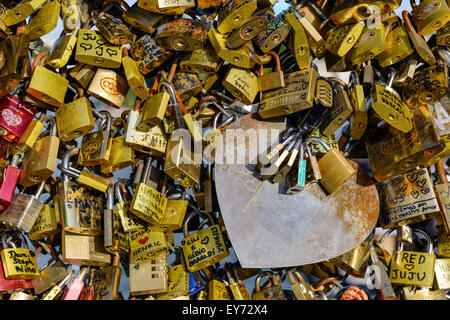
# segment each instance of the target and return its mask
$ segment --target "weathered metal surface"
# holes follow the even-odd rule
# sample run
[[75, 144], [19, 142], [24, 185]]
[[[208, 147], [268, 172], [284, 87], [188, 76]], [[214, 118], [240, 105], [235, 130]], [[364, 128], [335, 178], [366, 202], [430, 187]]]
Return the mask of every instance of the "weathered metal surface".
[[[235, 121], [224, 133], [223, 139], [219, 146], [223, 143], [225, 151], [227, 147], [234, 151], [236, 159], [245, 155], [245, 164], [227, 164], [224, 160], [218, 161], [221, 153], [216, 151], [215, 179], [220, 209], [233, 247], [242, 266], [255, 268], [286, 267], [314, 263], [333, 258], [350, 250], [363, 241], [375, 227], [379, 212], [378, 194], [372, 180], [364, 170], [351, 160], [357, 172], [332, 194], [328, 196], [318, 184], [307, 187], [297, 195], [286, 195], [281, 184], [274, 184], [269, 181], [261, 181], [254, 176], [254, 167], [249, 160], [249, 139], [245, 139], [245, 148], [238, 148], [235, 142], [233, 147], [227, 141], [227, 135], [233, 133], [230, 129], [268, 129], [284, 130], [285, 125], [281, 120], [263, 121], [255, 114], [249, 114]], [[270, 146], [278, 141], [278, 137], [271, 137], [267, 133], [267, 138]], [[243, 138], [243, 131], [237, 135]], [[256, 153], [262, 153], [263, 148]]]

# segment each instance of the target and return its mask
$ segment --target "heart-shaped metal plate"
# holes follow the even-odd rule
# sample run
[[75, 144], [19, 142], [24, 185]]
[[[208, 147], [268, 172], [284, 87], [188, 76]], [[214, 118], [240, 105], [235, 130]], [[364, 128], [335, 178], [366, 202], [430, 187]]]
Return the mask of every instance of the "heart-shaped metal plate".
[[[379, 203], [378, 194], [372, 180], [364, 170], [355, 163], [351, 161], [357, 172], [333, 193], [329, 195], [317, 184], [309, 186], [297, 195], [288, 195], [280, 191], [280, 184], [274, 184], [268, 181], [261, 181], [254, 174], [254, 165], [249, 164], [249, 154], [256, 143], [260, 143], [258, 135], [258, 141], [246, 138], [245, 147], [233, 141], [232, 134], [243, 139], [246, 133], [252, 134], [261, 130], [284, 130], [286, 124], [281, 120], [262, 121], [256, 114], [249, 114], [232, 123], [225, 131], [217, 150], [226, 150], [222, 152], [216, 151], [215, 180], [218, 200], [225, 225], [235, 252], [242, 266], [248, 268], [270, 268], [296, 266], [318, 262], [338, 256], [352, 249], [364, 240], [375, 227], [379, 212]], [[240, 164], [226, 162], [225, 157], [230, 156], [229, 151], [234, 151], [236, 160], [245, 155], [245, 162]], [[268, 146], [276, 143], [280, 137], [267, 134]], [[257, 150], [257, 155], [265, 150]]]

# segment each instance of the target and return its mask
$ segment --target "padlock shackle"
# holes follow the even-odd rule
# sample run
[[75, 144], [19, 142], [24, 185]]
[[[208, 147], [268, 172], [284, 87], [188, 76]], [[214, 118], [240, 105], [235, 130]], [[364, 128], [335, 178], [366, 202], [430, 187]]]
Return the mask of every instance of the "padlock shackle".
[[[275, 61], [276, 72], [282, 72], [281, 67], [280, 59], [277, 53], [273, 51], [269, 51], [265, 54], [271, 56]], [[263, 64], [261, 64], [258, 72], [259, 76], [263, 76], [264, 75]]]
[[[10, 248], [8, 242], [8, 237], [13, 239], [15, 237], [19, 238], [22, 244], [21, 245], [23, 248], [28, 249], [28, 244], [24, 236], [21, 232], [17, 230], [10, 229], [5, 231], [4, 231], [2, 235], [2, 242], [3, 250]], [[15, 245], [16, 244], [13, 244], [13, 248], [16, 248]]]
[[122, 185], [126, 185], [126, 184], [129, 180], [127, 179], [119, 178], [117, 182], [115, 183], [114, 188], [115, 195], [119, 203], [121, 202], [125, 202], [126, 200], [122, 190]]
[[[218, 127], [218, 120], [221, 115], [223, 115], [227, 116], [227, 119], [220, 124], [220, 126], [225, 126], [232, 122], [232, 121], [236, 121], [238, 118], [237, 112], [235, 110], [227, 108], [224, 108], [224, 110], [220, 110], [215, 116], [213, 122], [213, 129], [217, 129]], [[227, 115], [226, 114], [225, 110], [231, 112], [231, 117]]]
[[328, 152], [332, 149], [321, 139], [317, 137], [308, 137], [305, 141], [305, 145], [307, 146], [312, 142], [318, 143]]
[[31, 68], [31, 73], [32, 75], [37, 65], [39, 65], [40, 61], [44, 58], [47, 57], [50, 53], [50, 51], [44, 51], [36, 55], [36, 56], [33, 61]]
[[[111, 112], [105, 111], [107, 110], [103, 110], [98, 113], [105, 115], [106, 119], [106, 125], [105, 130], [110, 131], [111, 131], [112, 125], [112, 117], [110, 113]], [[99, 130], [101, 130], [102, 124], [102, 122], [99, 127]]]
[[408, 31], [415, 33], [417, 33], [416, 32], [409, 18], [409, 12], [407, 10], [403, 10], [402, 12], [403, 22], [404, 20], [404, 25]]
[[425, 238], [427, 242], [427, 252], [429, 253], [433, 253], [434, 251], [433, 246], [433, 242], [429, 234], [423, 230], [418, 228], [412, 228], [412, 230], [413, 234], [418, 233], [422, 234]]
[[276, 285], [273, 280], [275, 279], [274, 274], [274, 273], [270, 271], [267, 271], [262, 274], [259, 274], [255, 280], [255, 292], [257, 292], [261, 291], [261, 286], [260, 282], [264, 277], [267, 281], [272, 283], [272, 285]]
[[169, 73], [166, 78], [165, 81], [170, 83], [171, 84], [175, 74], [178, 64], [178, 59], [176, 56], [174, 60], [172, 63], [170, 68]]
[[185, 219], [183, 223], [182, 230], [183, 228], [183, 233], [185, 237], [189, 236], [189, 232], [188, 227], [189, 222], [191, 221], [194, 216], [199, 215], [199, 216], [203, 214], [204, 215], [206, 216], [211, 226], [215, 225], [214, 224], [214, 221], [211, 215], [207, 212], [200, 212], [200, 210], [191, 203], [189, 201], [188, 205], [191, 210], [192, 208], [192, 211]]
[[144, 162], [144, 165], [140, 179], [140, 183], [141, 183], [145, 184], [149, 177], [151, 170], [150, 172], [151, 167], [151, 163], [153, 160], [153, 158], [149, 156], [149, 157], [146, 158]]
[[[69, 163], [71, 158], [79, 153], [80, 149], [76, 147], [74, 148], [72, 148], [66, 151], [63, 157], [61, 165], [63, 169], [67, 169], [65, 170], [70, 171], [70, 165]], [[69, 178], [66, 173], [65, 174], [63, 170], [61, 170], [63, 174], [62, 173], [62, 178], [63, 182], [68, 182], [69, 180]]]
[[391, 67], [388, 68], [389, 72], [388, 79], [386, 87], [388, 88], [392, 88], [393, 83], [397, 73], [395, 69]]
[[57, 134], [57, 127], [55, 117], [48, 115], [46, 115], [44, 119], [44, 124], [50, 123], [50, 127], [48, 130], [51, 136], [56, 136]]
[[113, 210], [114, 206], [114, 195], [115, 185], [119, 183], [117, 182], [115, 183], [110, 183], [108, 186], [107, 190], [106, 207], [107, 210]]
[[162, 87], [166, 87], [171, 97], [172, 103], [175, 104], [177, 103], [177, 100], [175, 90], [170, 82], [166, 81], [163, 81], [159, 83], [158, 87], [158, 91], [161, 91]]

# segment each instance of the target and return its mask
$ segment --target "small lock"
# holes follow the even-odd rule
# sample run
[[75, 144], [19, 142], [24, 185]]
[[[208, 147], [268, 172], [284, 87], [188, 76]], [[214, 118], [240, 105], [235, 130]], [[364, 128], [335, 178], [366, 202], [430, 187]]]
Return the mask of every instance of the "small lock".
[[[9, 280], [20, 280], [33, 279], [39, 277], [40, 273], [37, 264], [35, 250], [28, 249], [28, 245], [26, 240], [22, 233], [11, 230], [8, 232], [4, 232], [2, 236], [2, 242], [3, 250], [0, 252], [5, 278]], [[22, 248], [18, 248], [11, 242], [7, 241], [8, 236], [17, 237], [20, 239]]]
[[236, 268], [233, 268], [233, 275], [229, 269], [231, 269], [230, 268], [226, 268], [226, 273], [229, 283], [229, 287], [232, 293], [234, 300], [252, 300], [252, 299], [244, 282], [240, 281], [238, 276], [236, 272]]
[[222, 7], [218, 14], [218, 22], [217, 31], [222, 34], [226, 34], [237, 28], [246, 22], [246, 21], [253, 13], [257, 8], [257, 0], [240, 0], [238, 1], [233, 1], [231, 6], [229, 5]]
[[112, 7], [110, 5], [101, 12], [95, 10], [91, 12], [91, 18], [94, 24], [110, 44], [121, 46], [127, 44], [131, 44], [136, 40], [136, 35], [132, 33], [128, 27], [122, 21], [122, 20], [106, 12]]
[[[285, 300], [285, 295], [282, 287], [280, 282], [272, 272], [267, 271], [262, 274], [258, 275], [255, 281], [255, 290], [252, 296], [253, 300]], [[272, 283], [269, 287], [262, 288], [260, 283], [263, 277]]]
[[284, 41], [289, 34], [291, 28], [289, 24], [284, 22], [280, 16], [274, 14], [273, 10], [267, 10], [267, 18], [269, 22], [265, 30], [262, 31], [255, 36], [252, 41], [263, 53], [265, 53], [272, 50]]
[[127, 92], [128, 88], [128, 84], [126, 80], [114, 71], [108, 69], [98, 68], [92, 80], [87, 89], [87, 94], [91, 95], [110, 106], [111, 106], [117, 109], [121, 107], [125, 99]]
[[268, 14], [260, 15], [256, 14], [248, 19], [245, 23], [240, 26], [232, 31], [228, 36], [226, 44], [228, 48], [232, 49], [236, 49], [240, 47], [247, 42], [250, 41], [267, 27], [271, 16], [269, 12]]
[[24, 32], [28, 35], [31, 40], [42, 37], [52, 31], [56, 27], [58, 23], [61, 6], [59, 1], [53, 0], [55, 1], [50, 1], [43, 5], [36, 14], [32, 16], [32, 17], [28, 23], [24, 28]]
[[165, 15], [155, 13], [151, 13], [139, 7], [135, 4], [128, 10], [123, 13], [122, 19], [134, 28], [135, 28], [149, 34], [153, 34], [157, 27], [159, 25], [163, 23], [165, 19]]
[[33, 119], [29, 124], [23, 133], [18, 141], [15, 145], [11, 144], [8, 147], [8, 153], [13, 154], [24, 153], [30, 150], [34, 145], [37, 140], [39, 135], [44, 127], [45, 113], [41, 113], [38, 119]]
[[115, 194], [117, 200], [116, 205], [116, 210], [119, 216], [122, 227], [125, 232], [131, 232], [139, 230], [146, 228], [147, 224], [144, 220], [142, 220], [130, 212], [129, 213], [129, 209], [131, 201], [131, 197], [126, 198], [122, 189], [126, 188], [125, 184], [130, 181], [123, 179], [119, 179], [116, 183], [114, 188]]
[[179, 19], [168, 22], [162, 26], [160, 31], [156, 34], [155, 38], [156, 44], [162, 48], [181, 52], [202, 49], [206, 40], [207, 31], [204, 21], [185, 19]]
[[17, 6], [6, 11], [6, 12], [2, 19], [6, 26], [12, 26], [17, 24], [23, 21], [39, 9], [46, 1], [44, 0], [33, 0], [31, 1], [20, 2]]
[[270, 90], [282, 88], [285, 86], [284, 75], [281, 69], [280, 59], [276, 53], [272, 51], [270, 51], [265, 54], [272, 56], [275, 61], [276, 67], [276, 71], [268, 74], [264, 74], [263, 64], [260, 68], [258, 76], [258, 92], [262, 92]]
[[134, 263], [139, 264], [145, 263], [150, 261], [156, 258], [162, 254], [167, 253], [168, 249], [168, 242], [165, 233], [151, 226], [145, 229], [132, 232], [129, 237], [130, 251], [130, 260], [134, 261]]
[[154, 256], [151, 260], [141, 263], [137, 263], [130, 259], [129, 270], [130, 270], [129, 279], [130, 295], [133, 296], [138, 295], [153, 294], [168, 293], [168, 271], [167, 252]]
[[100, 165], [106, 163], [109, 159], [111, 150], [112, 140], [111, 125], [112, 121], [110, 113], [106, 111], [100, 111], [100, 113], [106, 116], [105, 128], [101, 130], [102, 124], [100, 124], [98, 131], [89, 133], [84, 135], [82, 140], [79, 154], [77, 163], [82, 166], [91, 166]]
[[[193, 217], [200, 214], [197, 208], [190, 204], [189, 203], [189, 208], [193, 209], [189, 216], [186, 217], [183, 224], [183, 230], [184, 238], [181, 242], [182, 246], [183, 254], [186, 260], [186, 266], [189, 271], [192, 272], [203, 269], [220, 261], [230, 255], [224, 241], [220, 226], [214, 223], [213, 219], [209, 213], [204, 212], [204, 213], [208, 220], [210, 227], [202, 229], [191, 235], [189, 235], [188, 227], [189, 221], [191, 221]], [[215, 239], [213, 242], [208, 239]]]
[[122, 57], [122, 63], [125, 73], [128, 84], [133, 91], [140, 99], [144, 100], [148, 98], [149, 94], [148, 89], [146, 85], [144, 76], [140, 73], [138, 65], [136, 61], [131, 58], [128, 54], [128, 50], [124, 47]]
[[413, 228], [413, 234], [419, 233], [425, 236], [427, 241], [426, 248], [427, 246], [426, 252], [403, 251], [403, 244], [399, 244], [398, 250], [394, 251], [391, 261], [390, 266], [389, 279], [392, 284], [406, 285], [410, 285], [429, 288], [433, 286], [434, 268], [436, 257], [433, 251], [433, 244], [428, 234], [420, 229]]
[[308, 144], [311, 142], [318, 142], [325, 149], [326, 153], [318, 162], [319, 169], [322, 177], [319, 181], [324, 188], [329, 192], [327, 193], [332, 193], [340, 186], [349, 178], [356, 173], [356, 171], [347, 159], [343, 157], [341, 153], [335, 148], [330, 148], [323, 140], [316, 137], [310, 137], [306, 139], [305, 143]]
[[291, 284], [291, 288], [297, 300], [317, 300], [317, 298], [311, 285], [305, 281], [299, 271], [293, 270], [289, 270], [287, 273], [288, 278]]
[[172, 51], [164, 49], [157, 45], [154, 39], [148, 34], [146, 34], [134, 42], [130, 48], [130, 52], [133, 57], [136, 61], [140, 72], [145, 75], [146, 74], [165, 63], [168, 58], [172, 56]]
[[122, 229], [118, 212], [114, 210], [114, 204], [115, 184], [111, 183], [108, 187], [107, 191], [106, 206], [104, 213], [104, 241], [105, 249], [112, 254], [116, 254], [127, 253], [129, 250], [128, 235]]
[[57, 136], [56, 122], [54, 117], [46, 116], [46, 123], [50, 123], [50, 130], [42, 132], [31, 150], [27, 151], [23, 159], [19, 184], [26, 187], [38, 184], [42, 181], [44, 181], [52, 175], [56, 167], [56, 163], [60, 140]]
[[252, 71], [245, 69], [235, 67], [231, 66], [228, 70], [223, 80], [222, 81], [222, 85], [235, 97], [241, 101], [245, 104], [251, 104], [254, 100], [258, 92], [258, 78]]
[[388, 32], [386, 39], [386, 49], [376, 57], [380, 66], [384, 68], [394, 64], [404, 59], [413, 53], [414, 49], [411, 44], [408, 34], [404, 26], [398, 26]]
[[310, 63], [310, 50], [307, 35], [302, 25], [299, 20], [296, 16], [294, 12], [290, 12], [285, 15], [285, 19], [292, 29], [293, 33], [290, 37], [288, 43], [291, 50], [294, 54], [297, 64], [300, 70], [304, 69], [309, 67]]
[[[173, 87], [170, 83], [166, 82], [161, 82], [158, 87], [158, 92], [145, 101], [144, 105], [143, 105], [136, 129], [142, 132], [147, 132], [153, 127], [162, 123], [167, 108], [169, 104], [169, 100], [171, 99], [172, 103], [176, 103], [176, 98], [175, 91]], [[169, 92], [160, 89], [164, 86]]]
[[210, 44], [206, 44], [203, 49], [197, 49], [193, 51], [189, 52], [182, 57], [180, 63], [180, 71], [184, 72], [197, 73], [204, 73], [213, 74], [217, 72], [222, 64], [219, 60], [219, 58]]

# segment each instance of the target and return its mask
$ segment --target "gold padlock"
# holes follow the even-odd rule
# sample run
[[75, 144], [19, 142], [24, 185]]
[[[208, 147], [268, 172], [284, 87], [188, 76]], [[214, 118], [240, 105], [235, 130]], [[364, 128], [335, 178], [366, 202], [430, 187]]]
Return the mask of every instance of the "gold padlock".
[[253, 13], [257, 8], [257, 0], [239, 0], [233, 2], [231, 6], [223, 6], [218, 14], [218, 22], [217, 31], [222, 34], [226, 34], [245, 23], [246, 21]]
[[125, 137], [123, 136], [118, 136], [113, 138], [111, 146], [110, 157], [106, 162], [101, 165], [100, 169], [103, 174], [108, 174], [125, 168], [131, 165], [135, 162], [135, 154], [133, 149], [124, 143]]
[[251, 71], [247, 69], [237, 68], [232, 66], [228, 70], [223, 80], [222, 79], [222, 84], [225, 88], [228, 91], [235, 97], [247, 105], [252, 104], [258, 92], [258, 77]]
[[198, 49], [188, 53], [181, 58], [179, 65], [182, 72], [201, 73], [206, 73], [211, 74], [216, 73], [219, 69], [221, 65], [219, 59], [211, 45], [206, 44], [203, 49]]
[[25, 26], [24, 31], [29, 37], [32, 40], [43, 36], [47, 34], [53, 30], [57, 25], [61, 8], [60, 2], [56, 0], [48, 2], [41, 7], [37, 14], [32, 17], [27, 25]]
[[128, 89], [128, 85], [126, 80], [114, 71], [108, 69], [98, 68], [87, 90], [87, 94], [91, 95], [110, 106], [117, 108], [121, 107], [125, 99], [126, 94]]
[[173, 21], [167, 22], [157, 34], [155, 38], [157, 45], [163, 48], [176, 51], [191, 51], [199, 49], [202, 49], [206, 39], [206, 29], [205, 25], [202, 21], [185, 19], [178, 19]]
[[446, 1], [438, 0], [427, 0], [421, 1], [419, 5], [417, 5], [415, 0], [411, 0], [410, 2], [413, 9], [411, 13], [414, 23], [417, 28], [418, 33], [423, 36], [428, 35], [442, 27], [450, 21], [450, 10]]

